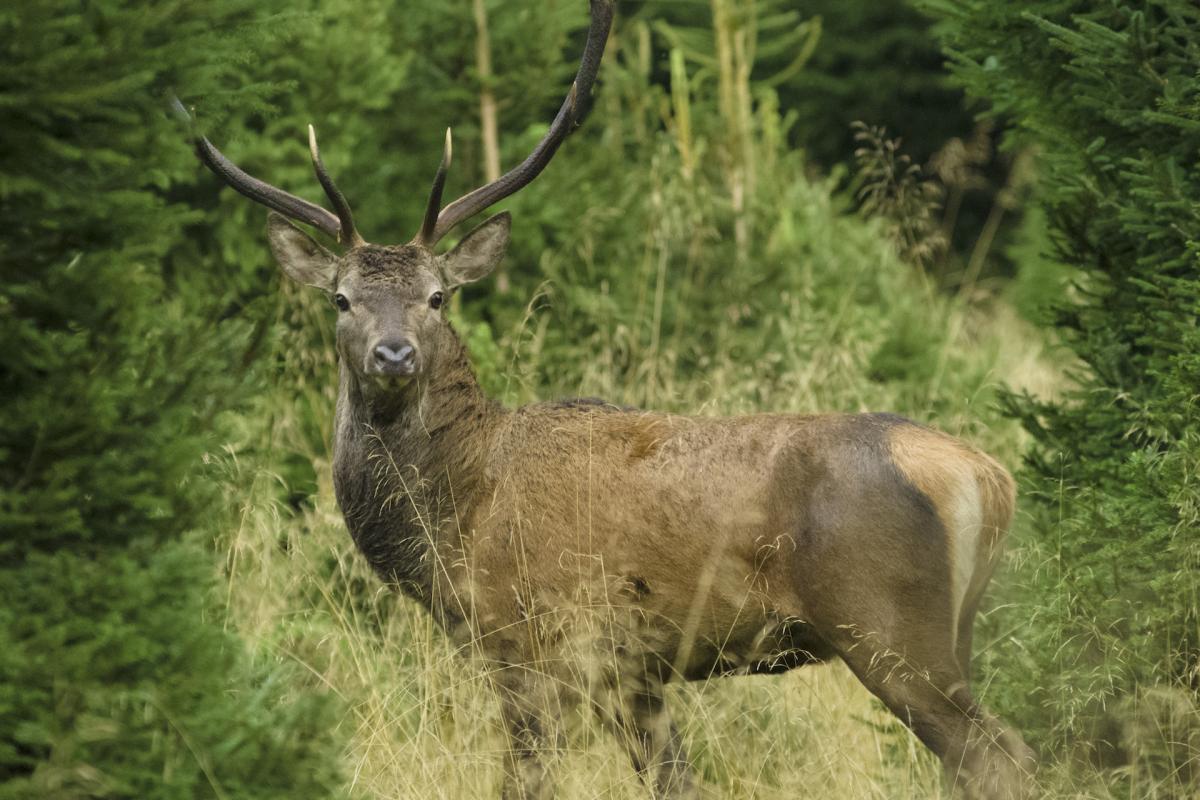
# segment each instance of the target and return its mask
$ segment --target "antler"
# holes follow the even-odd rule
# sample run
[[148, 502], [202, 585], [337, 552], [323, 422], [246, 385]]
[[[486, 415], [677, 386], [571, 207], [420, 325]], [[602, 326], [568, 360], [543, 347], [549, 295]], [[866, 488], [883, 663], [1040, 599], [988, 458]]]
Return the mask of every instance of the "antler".
[[578, 99], [589, 96], [596, 77], [613, 18], [613, 0], [590, 0], [591, 22], [579, 70], [567, 96], [545, 136], [522, 163], [496, 180], [471, 192], [438, 211], [450, 152], [449, 130], [445, 153], [431, 192], [423, 226], [413, 241], [431, 248], [457, 224], [514, 193], [528, 184], [545, 168], [563, 141], [574, 129], [578, 121]]
[[355, 228], [351, 211], [347, 201], [326, 170], [320, 157], [314, 125], [308, 124], [310, 154], [316, 176], [334, 208], [340, 223], [340, 232], [339, 241], [348, 241], [352, 247], [362, 245], [364, 241]]
[[174, 113], [189, 126], [197, 156], [213, 172], [232, 188], [247, 197], [293, 219], [315, 227], [337, 240], [356, 246], [363, 243], [355, 228], [349, 206], [320, 161], [314, 129], [309, 125], [309, 144], [315, 172], [327, 195], [337, 211], [336, 215], [319, 206], [257, 179], [242, 170], [219, 151], [207, 138], [196, 133], [194, 120], [177, 96], [171, 102]]
[[437, 241], [434, 236], [439, 217], [438, 213], [441, 206], [441, 200], [448, 171], [452, 158], [452, 138], [451, 129], [447, 127], [442, 161], [436, 174], [431, 190], [422, 226], [415, 240], [430, 247]]
[[[590, 0], [591, 22], [580, 66], [571, 88], [545, 136], [522, 163], [495, 181], [477, 189], [441, 209], [441, 199], [452, 153], [451, 134], [447, 129], [443, 158], [432, 187], [421, 229], [413, 241], [430, 249], [457, 224], [514, 193], [528, 184], [546, 167], [558, 148], [578, 124], [579, 98], [590, 96], [612, 23], [615, 0]], [[255, 201], [289, 217], [317, 228], [334, 238], [353, 247], [365, 243], [355, 228], [350, 207], [322, 163], [313, 126], [309, 125], [309, 147], [315, 173], [337, 214], [250, 176], [227, 158], [205, 137], [196, 132], [193, 118], [177, 96], [171, 102], [174, 113], [188, 125], [197, 155], [204, 164], [233, 189]]]

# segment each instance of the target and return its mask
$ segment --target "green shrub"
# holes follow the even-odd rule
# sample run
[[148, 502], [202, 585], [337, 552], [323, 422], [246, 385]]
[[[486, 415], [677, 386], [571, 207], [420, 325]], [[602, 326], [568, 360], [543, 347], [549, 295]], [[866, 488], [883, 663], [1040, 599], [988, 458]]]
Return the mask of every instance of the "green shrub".
[[328, 734], [335, 721], [330, 704], [295, 679], [295, 670], [254, 666], [241, 642], [208, 617], [216, 611], [205, 599], [215, 588], [213, 564], [193, 543], [117, 548], [87, 560], [69, 552], [33, 555], [19, 568], [0, 571], [0, 714], [6, 722], [0, 742], [0, 797], [215, 798], [287, 798], [331, 796], [340, 785], [337, 741]]
[[[1160, 682], [1195, 688], [1200, 677], [1200, 536], [1200, 403], [1200, 109], [1200, 9], [1185, 0], [1153, 0], [1139, 3], [930, 1], [923, 5], [944, 17], [939, 27], [958, 78], [968, 91], [1017, 124], [1009, 144], [1038, 147], [1040, 186], [1057, 260], [1080, 271], [1076, 290], [1059, 298], [1058, 323], [1081, 367], [1075, 371], [1076, 388], [1055, 401], [1014, 394], [1007, 405], [1036, 438], [1025, 474], [1026, 492], [1042, 501], [1015, 596], [1028, 655], [1024, 669], [1007, 671], [1018, 710], [1043, 740], [1066, 744], [1092, 741], [1102, 726], [1096, 716], [1117, 696]], [[1121, 743], [1092, 742], [1102, 750]], [[1028, 697], [1044, 708], [1035, 714]]]
[[[992, 352], [965, 352], [958, 344], [961, 308], [933, 297], [919, 270], [901, 261], [882, 234], [882, 225], [853, 214], [836, 192], [836, 181], [812, 178], [810, 162], [788, 145], [789, 126], [797, 123], [770, 86], [742, 76], [758, 74], [755, 64], [731, 65], [728, 75], [713, 67], [716, 36], [746, 36], [754, 16], [752, 3], [730, 3], [723, 29], [662, 31], [650, 18], [625, 19], [610, 43], [602, 85], [587, 121], [564, 145], [545, 174], [502, 205], [513, 213], [514, 232], [508, 260], [513, 289], [504, 296], [490, 284], [467, 289], [460, 327], [485, 371], [489, 389], [496, 370], [515, 373], [502, 387], [506, 402], [597, 394], [618, 403], [674, 410], [894, 410], [959, 431], [985, 432], [992, 418], [983, 399], [991, 396]], [[513, 142], [514, 153], [528, 152], [544, 129], [533, 128]], [[664, 49], [672, 69], [668, 86], [660, 86], [655, 66]], [[720, 100], [721, 86], [750, 104], [734, 108]], [[475, 324], [486, 321], [496, 345]]]
[[210, 91], [240, 80], [251, 52], [279, 43], [278, 32], [296, 24], [275, 17], [285, 6], [233, 0], [217, 3], [21, 2], [0, 9], [0, 207], [7, 225], [0, 248], [0, 513], [0, 797], [286, 797], [327, 795], [337, 786], [336, 750], [326, 703], [303, 690], [293, 693], [279, 684], [285, 673], [269, 664], [253, 665], [241, 641], [221, 631], [220, 608], [208, 601], [216, 566], [210, 547], [187, 532], [227, 518], [211, 511], [217, 497], [203, 471], [204, 455], [222, 443], [222, 412], [239, 407], [254, 392], [253, 365], [265, 339], [266, 307], [258, 301], [262, 261], [213, 260], [212, 251], [238, 247], [228, 225], [202, 235], [188, 229], [201, 215], [173, 200], [200, 177], [193, 157], [165, 113], [164, 94], [175, 85]]

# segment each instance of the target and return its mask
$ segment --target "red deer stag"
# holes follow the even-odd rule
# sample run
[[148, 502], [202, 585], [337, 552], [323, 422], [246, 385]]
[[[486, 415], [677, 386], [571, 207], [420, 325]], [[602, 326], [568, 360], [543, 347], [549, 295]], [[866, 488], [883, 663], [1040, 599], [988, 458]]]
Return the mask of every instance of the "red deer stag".
[[[508, 410], [484, 395], [443, 308], [453, 290], [487, 276], [505, 254], [511, 223], [507, 212], [488, 219], [440, 256], [434, 246], [456, 226], [534, 180], [577, 124], [580, 105], [592, 89], [613, 17], [612, 0], [591, 0], [591, 28], [575, 83], [544, 138], [519, 167], [442, 208], [441, 197], [451, 153], [449, 133], [419, 233], [406, 245], [367, 244], [355, 228], [349, 206], [321, 162], [313, 129], [308, 136], [314, 168], [336, 214], [249, 176], [198, 135], [193, 137], [200, 160], [234, 189], [269, 208], [269, 247], [288, 277], [326, 292], [338, 308], [336, 344], [340, 365], [333, 466], [337, 500], [354, 541], [380, 578], [428, 608], [451, 638], [480, 652], [491, 664], [511, 742], [504, 796], [543, 797], [554, 793], [539, 761], [547, 727], [544, 699], [557, 689], [554, 649], [575, 635], [569, 624], [549, 624], [561, 612], [603, 599], [611, 623], [592, 627], [613, 657], [597, 684], [606, 716], [656, 796], [694, 796], [698, 791], [664, 702], [663, 683], [725, 674], [772, 673], [837, 657], [942, 760], [950, 780], [971, 798], [1014, 798], [1029, 795], [1033, 756], [1023, 742], [976, 703], [968, 687], [973, 619], [1013, 513], [1013, 482], [997, 462], [955, 438], [888, 414], [769, 415], [711, 419], [623, 409], [595, 401], [543, 403]], [[347, 247], [339, 258], [284, 218], [311, 225]]]

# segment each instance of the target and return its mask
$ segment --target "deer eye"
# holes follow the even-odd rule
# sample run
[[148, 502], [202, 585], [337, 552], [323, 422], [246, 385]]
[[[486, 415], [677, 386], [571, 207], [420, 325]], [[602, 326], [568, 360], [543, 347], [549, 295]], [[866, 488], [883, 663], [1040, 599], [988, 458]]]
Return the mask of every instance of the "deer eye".
[[436, 310], [442, 306], [444, 302], [444, 297], [443, 293], [439, 291], [432, 294], [429, 300], [430, 307]]
[[334, 303], [340, 311], [348, 311], [350, 307], [350, 302], [343, 294], [339, 293], [334, 296]]

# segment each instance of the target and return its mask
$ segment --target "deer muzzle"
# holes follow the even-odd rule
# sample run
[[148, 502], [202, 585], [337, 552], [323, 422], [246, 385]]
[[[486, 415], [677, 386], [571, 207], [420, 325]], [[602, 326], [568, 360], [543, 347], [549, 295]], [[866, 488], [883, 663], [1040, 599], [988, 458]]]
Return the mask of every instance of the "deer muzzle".
[[379, 375], [411, 376], [417, 371], [418, 361], [418, 354], [413, 344], [406, 340], [384, 341], [374, 347], [368, 371]]

